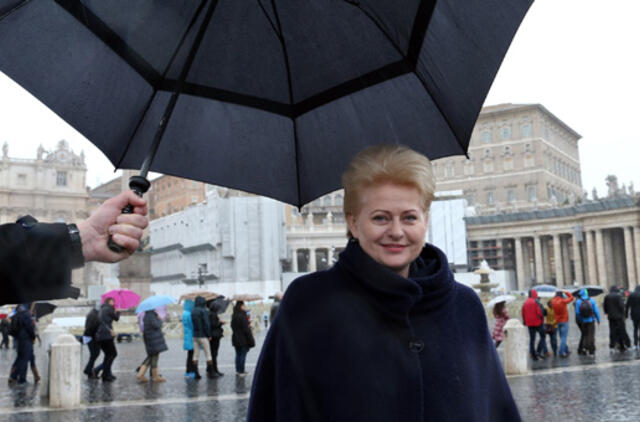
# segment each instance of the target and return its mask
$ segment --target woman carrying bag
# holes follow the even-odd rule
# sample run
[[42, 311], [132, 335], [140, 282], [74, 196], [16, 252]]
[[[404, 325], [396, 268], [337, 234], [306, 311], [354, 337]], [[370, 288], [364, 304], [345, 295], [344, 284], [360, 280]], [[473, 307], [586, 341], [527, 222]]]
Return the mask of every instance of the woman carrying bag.
[[249, 374], [245, 371], [245, 366], [246, 356], [250, 348], [255, 347], [255, 342], [249, 323], [247, 315], [247, 307], [243, 301], [238, 301], [234, 307], [231, 324], [232, 332], [232, 344], [236, 351], [235, 368], [236, 366], [236, 375], [241, 376], [245, 376]]

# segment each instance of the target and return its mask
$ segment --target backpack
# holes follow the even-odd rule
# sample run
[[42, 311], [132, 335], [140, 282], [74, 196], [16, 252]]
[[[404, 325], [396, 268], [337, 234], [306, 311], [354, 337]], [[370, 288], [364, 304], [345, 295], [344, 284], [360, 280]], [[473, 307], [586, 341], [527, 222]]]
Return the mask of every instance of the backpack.
[[17, 337], [19, 333], [20, 329], [20, 324], [18, 319], [18, 315], [14, 315], [14, 316], [11, 320], [11, 322], [9, 328], [9, 335], [13, 337]]
[[582, 301], [579, 308], [580, 317], [583, 319], [589, 318], [593, 316], [594, 314], [590, 299], [586, 299], [588, 300], [582, 300]]

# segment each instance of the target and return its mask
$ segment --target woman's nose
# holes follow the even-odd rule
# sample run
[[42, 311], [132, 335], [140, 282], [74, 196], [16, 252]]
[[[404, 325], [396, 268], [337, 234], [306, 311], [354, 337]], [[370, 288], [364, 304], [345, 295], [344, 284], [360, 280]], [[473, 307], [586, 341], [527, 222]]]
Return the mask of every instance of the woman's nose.
[[397, 219], [393, 219], [389, 228], [388, 233], [391, 237], [396, 238], [398, 238], [403, 236], [403, 232], [401, 222]]

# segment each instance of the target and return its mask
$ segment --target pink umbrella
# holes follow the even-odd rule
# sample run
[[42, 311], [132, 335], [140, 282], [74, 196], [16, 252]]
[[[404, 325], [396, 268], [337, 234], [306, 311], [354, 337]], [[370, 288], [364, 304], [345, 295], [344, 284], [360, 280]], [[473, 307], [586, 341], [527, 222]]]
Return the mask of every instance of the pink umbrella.
[[130, 290], [126, 289], [115, 289], [101, 295], [101, 303], [104, 303], [107, 298], [113, 298], [115, 303], [114, 304], [115, 309], [128, 309], [134, 307], [138, 305], [140, 301], [140, 296], [134, 292]]

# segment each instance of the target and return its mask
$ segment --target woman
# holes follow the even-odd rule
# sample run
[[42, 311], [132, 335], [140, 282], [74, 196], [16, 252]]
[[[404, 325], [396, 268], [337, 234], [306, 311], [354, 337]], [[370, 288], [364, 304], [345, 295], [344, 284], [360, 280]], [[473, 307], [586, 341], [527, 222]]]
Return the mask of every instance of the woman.
[[143, 338], [147, 355], [146, 361], [141, 365], [137, 375], [138, 380], [145, 383], [149, 381], [145, 376], [147, 368], [150, 368], [151, 376], [151, 380], [156, 383], [167, 381], [159, 375], [157, 366], [160, 353], [168, 350], [162, 330], [162, 321], [155, 310], [151, 310], [144, 312], [143, 325]]
[[507, 312], [505, 302], [499, 302], [494, 305], [493, 311], [493, 315], [495, 319], [494, 328], [492, 332], [492, 337], [495, 342], [496, 349], [501, 343], [504, 339], [503, 329], [507, 321], [510, 317]]
[[429, 159], [403, 146], [378, 146], [361, 151], [351, 162], [343, 175], [344, 209], [347, 221], [349, 242], [332, 268], [298, 278], [289, 286], [265, 341], [254, 378], [248, 420], [254, 421], [519, 421], [520, 417], [489, 334], [483, 305], [473, 290], [455, 282], [443, 252], [425, 242], [429, 207], [434, 193], [434, 182]]
[[[183, 350], [187, 350], [187, 356], [185, 378], [195, 378], [196, 374], [196, 368], [193, 367], [193, 324], [191, 316], [191, 312], [194, 307], [194, 301], [190, 299], [187, 299], [184, 304], [182, 317], [183, 331]], [[199, 373], [197, 378], [200, 378]]]
[[223, 337], [223, 327], [224, 321], [220, 320], [218, 313], [218, 307], [215, 301], [210, 304], [210, 314], [211, 337], [209, 342], [211, 351], [212, 364], [209, 370], [209, 376], [217, 377], [225, 375], [219, 371], [217, 361], [218, 352], [221, 338]]
[[[545, 328], [545, 333], [549, 338], [551, 347], [553, 352], [553, 356], [557, 356], [558, 351], [557, 336], [557, 324], [554, 310], [552, 305], [552, 301], [548, 300], [546, 307]], [[550, 356], [550, 352], [547, 351], [545, 355]]]
[[245, 366], [246, 356], [250, 348], [255, 347], [255, 341], [251, 330], [247, 313], [247, 307], [243, 301], [238, 301], [234, 307], [233, 311], [231, 324], [232, 332], [232, 344], [236, 351], [235, 365], [236, 369], [236, 375], [241, 376], [245, 376], [249, 374], [245, 371]]

